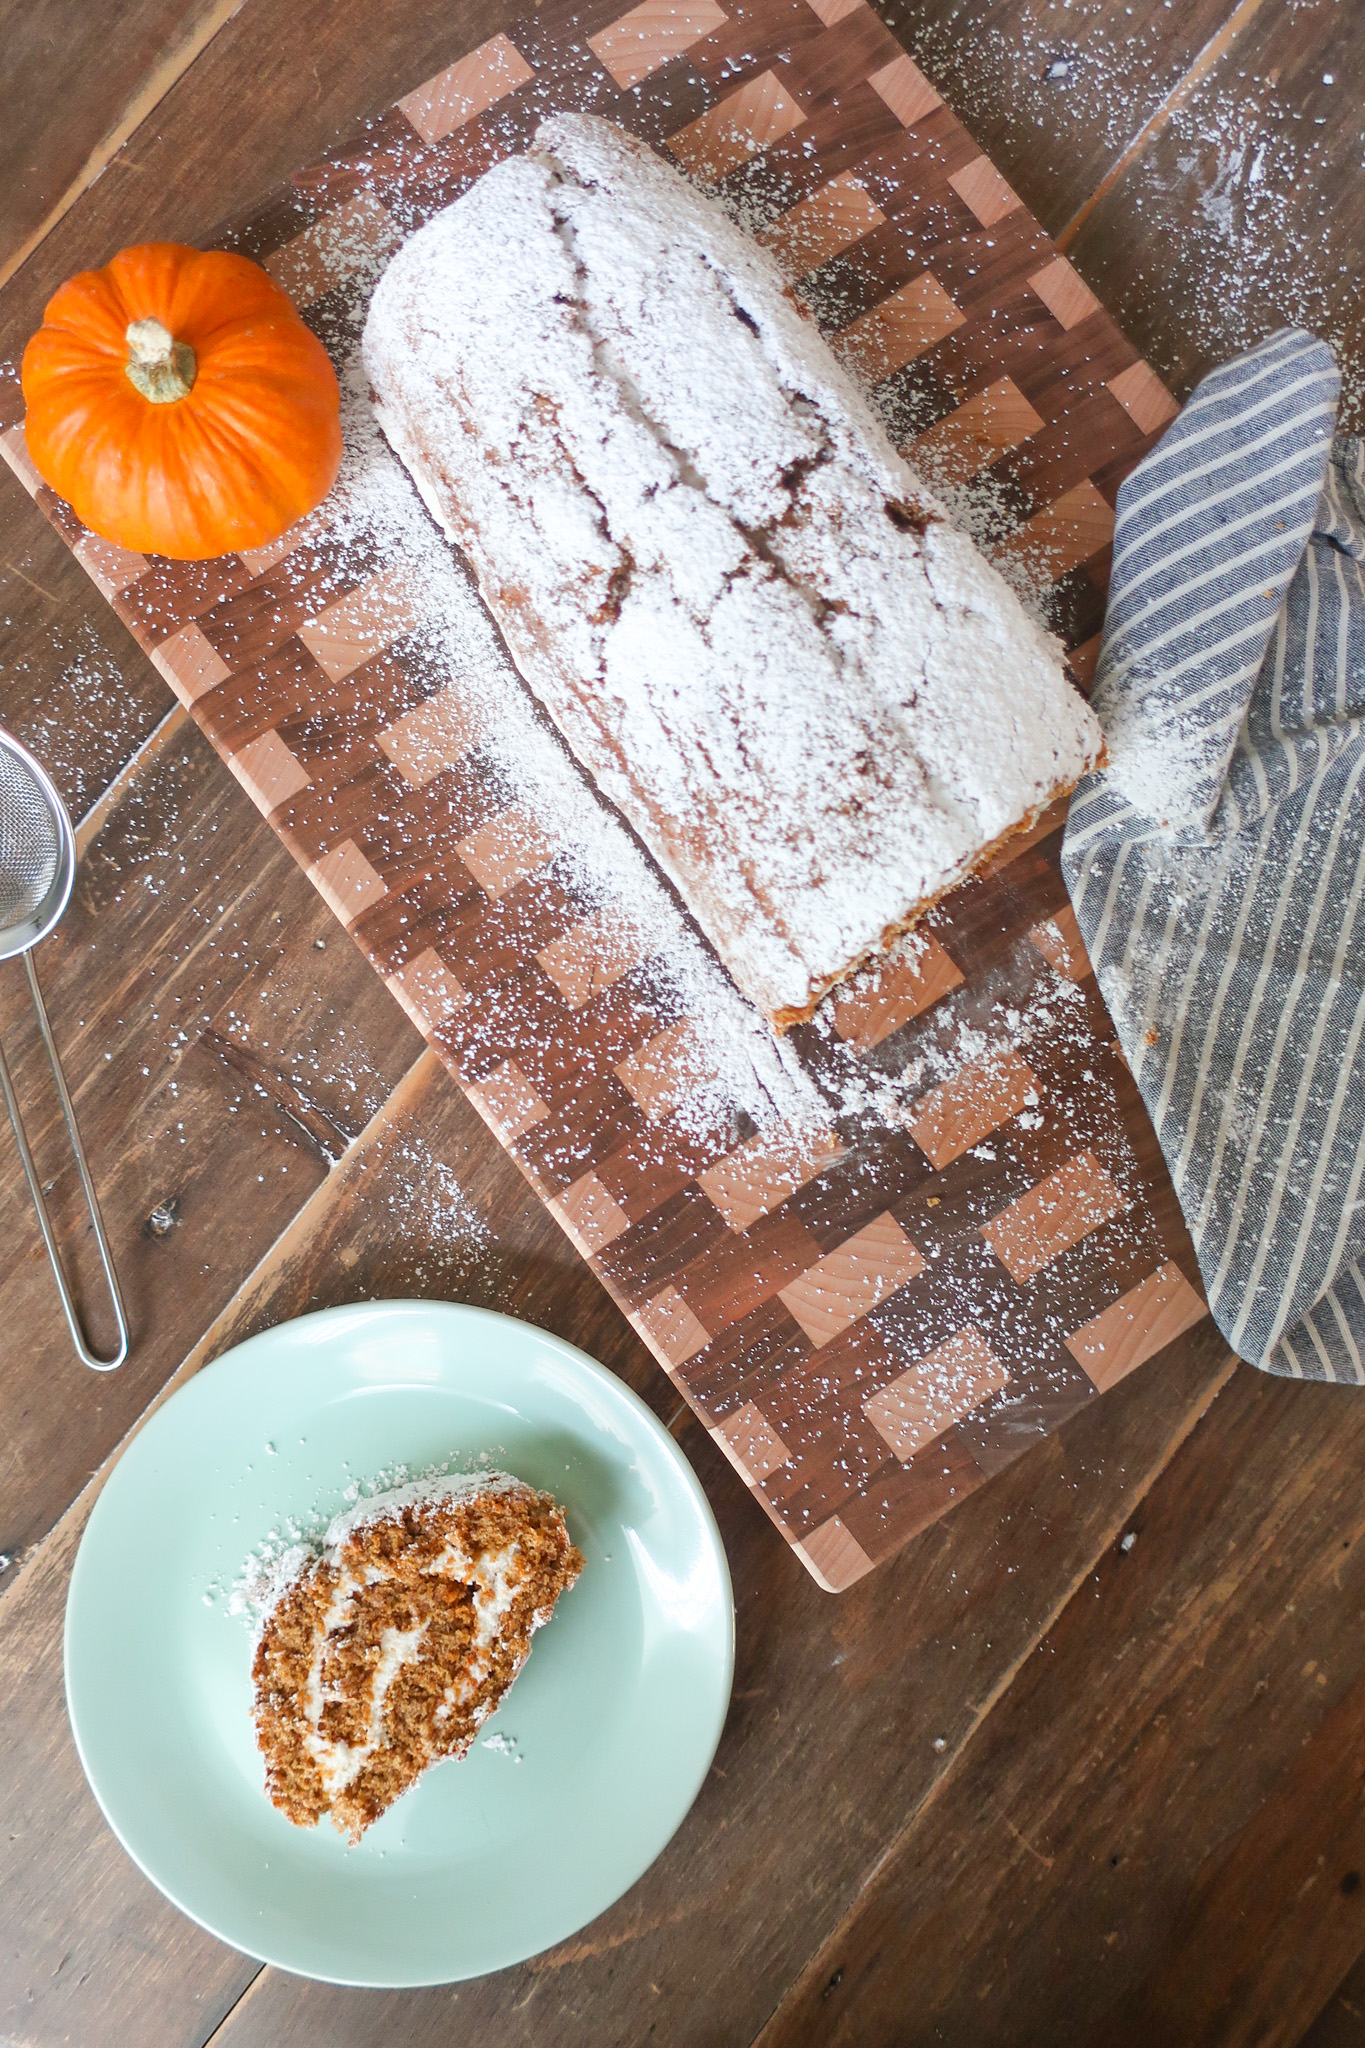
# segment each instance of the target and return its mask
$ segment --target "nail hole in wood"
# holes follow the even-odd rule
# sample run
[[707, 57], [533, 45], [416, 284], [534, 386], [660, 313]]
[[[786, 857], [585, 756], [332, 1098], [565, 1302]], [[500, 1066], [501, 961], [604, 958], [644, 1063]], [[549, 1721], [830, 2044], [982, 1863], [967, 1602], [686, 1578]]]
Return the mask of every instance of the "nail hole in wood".
[[179, 1219], [180, 1201], [178, 1197], [170, 1197], [157, 1204], [147, 1217], [143, 1229], [144, 1236], [155, 1238], [165, 1237], [175, 1226]]

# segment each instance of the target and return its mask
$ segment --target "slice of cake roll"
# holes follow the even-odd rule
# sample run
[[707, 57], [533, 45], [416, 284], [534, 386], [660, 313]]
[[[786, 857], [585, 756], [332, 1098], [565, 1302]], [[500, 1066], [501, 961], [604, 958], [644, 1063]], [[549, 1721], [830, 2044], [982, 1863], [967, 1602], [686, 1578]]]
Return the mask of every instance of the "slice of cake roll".
[[325, 1815], [354, 1842], [434, 1761], [465, 1756], [480, 1726], [500, 1703], [527, 1659], [533, 1632], [549, 1620], [561, 1593], [574, 1584], [584, 1563], [553, 1497], [497, 1472], [402, 1486], [374, 1495], [332, 1522], [320, 1550], [299, 1546], [284, 1558], [260, 1604], [253, 1667], [256, 1738], [265, 1760], [267, 1795], [293, 1823], [312, 1827]]
[[741, 989], [783, 1030], [1102, 758], [1101, 729], [1066, 675], [1060, 650], [897, 454], [870, 403], [843, 371], [769, 256], [723, 210], [642, 144], [599, 118], [563, 114], [543, 123], [529, 151], [500, 163], [403, 245], [378, 283], [364, 330], [364, 358], [384, 430], [438, 522], [465, 553], [517, 666], [577, 757], [670, 878]]

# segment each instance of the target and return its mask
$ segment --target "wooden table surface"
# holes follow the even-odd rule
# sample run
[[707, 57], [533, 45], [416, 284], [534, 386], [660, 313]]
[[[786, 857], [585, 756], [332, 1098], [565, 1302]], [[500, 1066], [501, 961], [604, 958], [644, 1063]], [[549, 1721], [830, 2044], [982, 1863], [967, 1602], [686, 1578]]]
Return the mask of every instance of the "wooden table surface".
[[[837, 1601], [817, 1589], [355, 949], [13, 478], [0, 474], [0, 716], [49, 762], [78, 820], [84, 858], [71, 911], [39, 957], [140, 1335], [133, 1361], [107, 1381], [72, 1362], [11, 1146], [0, 1137], [0, 1823], [0, 2042], [236, 2048], [385, 2043], [1081, 2043], [1365, 2043], [1365, 1542], [1365, 1402], [1354, 1391], [1277, 1383], [1233, 1362], [1208, 1322], [1164, 1351]], [[336, 1300], [440, 1294], [522, 1314], [595, 1352], [653, 1403], [696, 1466], [722, 1525], [736, 1585], [739, 1654], [734, 1703], [713, 1773], [675, 1842], [620, 1904], [559, 1950], [479, 1983], [400, 1995], [334, 1990], [262, 1968], [206, 1936], [162, 1901], [116, 1846], [86, 1789], [64, 1720], [59, 1643], [67, 1572], [100, 1477], [149, 1403], [252, 1329]], [[886, 18], [1157, 369], [1182, 393], [1208, 364], [1293, 317], [1337, 344], [1357, 425], [1365, 360], [1359, 302], [1365, 27], [1349, 0], [927, 0]], [[0, 149], [0, 356], [15, 358], [56, 283], [132, 239], [195, 238], [520, 11], [498, 0], [440, 9], [411, 0], [123, 0], [103, 10], [31, 0], [7, 11]], [[14, 965], [0, 969], [0, 1026], [30, 1100], [57, 1211], [76, 1214]]]

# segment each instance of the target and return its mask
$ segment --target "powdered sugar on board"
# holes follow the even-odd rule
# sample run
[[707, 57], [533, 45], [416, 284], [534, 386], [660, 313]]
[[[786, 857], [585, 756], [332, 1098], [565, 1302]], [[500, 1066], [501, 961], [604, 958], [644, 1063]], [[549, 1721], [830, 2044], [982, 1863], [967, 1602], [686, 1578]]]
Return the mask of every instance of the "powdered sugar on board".
[[[962, 948], [958, 929], [1001, 901], [998, 880], [971, 883], [867, 973], [828, 997], [811, 1022], [780, 1042], [716, 961], [618, 812], [597, 793], [518, 677], [469, 574], [374, 423], [367, 382], [352, 347], [374, 279], [370, 270], [328, 306], [324, 327], [342, 370], [346, 459], [338, 491], [328, 505], [325, 538], [296, 573], [287, 559], [278, 577], [307, 576], [317, 611], [386, 565], [385, 589], [400, 575], [405, 669], [425, 676], [433, 696], [448, 689], [485, 776], [496, 784], [510, 831], [523, 819], [530, 844], [538, 821], [554, 822], [555, 868], [579, 911], [628, 929], [650, 1007], [664, 1026], [687, 1024], [690, 1068], [676, 1094], [664, 1143], [714, 1158], [770, 1128], [820, 1138], [834, 1128], [841, 1150], [828, 1196], [810, 1195], [846, 1207], [855, 1188], [879, 1209], [902, 1198], [928, 1164], [908, 1165], [916, 1104], [932, 1089], [1016, 1054], [1032, 1060], [1045, 1084], [968, 1151], [958, 1170], [971, 1169], [969, 1191], [945, 1207], [928, 1177], [912, 1229], [935, 1289], [934, 1317], [951, 1330], [970, 1317], [998, 1320], [1048, 1401], [1074, 1400], [1074, 1368], [1058, 1351], [1075, 1319], [1069, 1296], [1052, 1308], [1045, 1287], [1012, 1307], [979, 1234], [982, 1225], [1047, 1170], [1043, 1162], [1092, 1146], [1132, 1198], [1108, 1230], [1111, 1248], [1161, 1242], [1115, 1094], [1113, 1062], [1097, 1038], [1096, 1003], [1050, 968], [1023, 932], [986, 972]], [[961, 984], [871, 1046], [843, 1036], [836, 1017], [841, 999], [869, 994], [942, 937], [963, 956]], [[865, 1435], [856, 1402], [846, 1426], [832, 1421], [848, 1398], [817, 1354], [805, 1367], [784, 1370], [794, 1440], [840, 1427]], [[480, 1000], [478, 1019], [462, 1026], [466, 1048], [484, 1032], [501, 1050], [548, 1028], [512, 983]], [[596, 1163], [590, 1134], [567, 1131], [539, 1163], [562, 1186]], [[887, 1371], [933, 1348], [921, 1321], [887, 1344]], [[372, 711], [360, 703], [349, 737], [343, 708], [337, 744], [362, 743]], [[873, 1320], [886, 1333], [905, 1318], [892, 1301]], [[807, 1526], [809, 1511], [795, 1504], [788, 1525]], [[426, 786], [428, 804], [443, 786], [438, 777]]]
[[[834, 1001], [825, 1002], [811, 1028], [825, 1044], [819, 1076], [841, 1129], [872, 1131], [880, 1125], [904, 1125], [912, 1118], [915, 1104], [931, 1089], [970, 1069], [986, 1069], [1008, 1055], [1043, 1046], [1055, 1057], [1062, 1048], [1074, 1054], [1094, 1045], [1084, 994], [1077, 984], [1046, 966], [1021, 998], [1011, 985], [995, 991], [978, 983], [957, 999], [951, 993], [930, 1009], [908, 1055], [901, 1039], [883, 1060], [838, 1036]], [[871, 996], [926, 946], [924, 935], [911, 932], [884, 959], [851, 980], [846, 999]]]
[[[435, 194], [365, 152], [321, 174], [313, 195], [343, 239], [346, 270], [308, 310], [346, 381], [347, 469], [337, 496], [235, 602], [203, 618], [230, 675], [193, 710], [235, 764], [245, 709], [256, 733], [269, 720], [310, 783], [271, 817], [310, 871], [350, 839], [384, 887], [354, 923], [359, 942], [705, 1418], [721, 1431], [776, 1520], [847, 1583], [967, 1485], [1092, 1393], [1071, 1337], [1178, 1251], [1162, 1186], [1141, 1151], [1132, 1091], [1083, 956], [1068, 958], [1065, 898], [1046, 828], [1020, 836], [868, 975], [841, 989], [780, 1045], [741, 997], [616, 809], [601, 800], [516, 674], [464, 567], [377, 436], [352, 352], [383, 256], [349, 231], [368, 181], [400, 233], [411, 233], [466, 173]], [[983, 1336], [1009, 1385], [907, 1461], [905, 1430], [881, 1399], [913, 1372], [945, 1414], [974, 1382], [958, 1354], [935, 1361], [970, 1326]], [[527, 103], [494, 112], [454, 148], [479, 166], [527, 144]], [[601, 976], [559, 972], [587, 926], [611, 939]], [[488, 823], [512, 848], [507, 888], [467, 839]], [[979, 483], [962, 500], [986, 541], [1010, 519]], [[428, 762], [389, 751], [397, 723], [443, 739]], [[987, 1233], [1014, 1208], [1016, 1270], [1002, 1264]], [[298, 663], [302, 692], [275, 688], [281, 657]], [[1030, 1271], [1028, 1234], [1057, 1260]], [[136, 623], [137, 585], [119, 605]]]
[[1075, 1015], [1076, 987], [1043, 969], [1043, 981], [1020, 1001], [1004, 990], [994, 998], [991, 1017], [978, 1022], [979, 994], [934, 1006], [912, 1054], [890, 1072], [841, 1039], [832, 1021], [838, 1000], [873, 989], [926, 943], [916, 931], [826, 999], [808, 1028], [828, 1049], [815, 1071], [789, 1039], [778, 1039], [717, 965], [626, 826], [590, 785], [529, 696], [509, 677], [507, 655], [470, 580], [374, 420], [362, 363], [353, 355], [342, 377], [346, 458], [329, 514], [328, 540], [336, 555], [338, 585], [344, 588], [350, 562], [363, 555], [403, 566], [405, 598], [422, 619], [409, 642], [435, 684], [458, 691], [463, 724], [480, 735], [481, 756], [503, 782], [512, 816], [555, 819], [562, 861], [579, 901], [629, 927], [661, 1017], [696, 1025], [688, 1047], [693, 1069], [677, 1114], [698, 1137], [747, 1116], [759, 1130], [778, 1124], [798, 1130], [824, 1128], [832, 1109], [841, 1129], [872, 1137], [878, 1127], [901, 1124], [915, 1097], [996, 1047], [1029, 1042]]
[[406, 619], [417, 617], [405, 643], [434, 686], [455, 694], [462, 728], [476, 737], [482, 763], [507, 793], [507, 818], [552, 822], [559, 862], [586, 914], [608, 912], [629, 925], [662, 1021], [695, 1020], [705, 1028], [696, 1035], [693, 1074], [681, 1111], [700, 1132], [738, 1111], [761, 1127], [778, 1120], [800, 1124], [820, 1118], [821, 1104], [797, 1060], [717, 965], [626, 826], [592, 787], [510, 669], [500, 638], [467, 574], [377, 427], [358, 355], [342, 371], [345, 454], [341, 476], [328, 508], [327, 537], [339, 590], [355, 581], [354, 561], [377, 559], [391, 565]]
[[[1291, 0], [1283, 9], [1246, 9], [1233, 16], [1239, 30], [1206, 70], [1198, 11], [1173, 7], [1130, 15], [1066, 0], [1019, 0], [998, 22], [978, 17], [965, 37], [958, 8], [924, 10], [907, 23], [910, 51], [956, 112], [1055, 234], [1073, 212], [1078, 151], [1096, 150], [1092, 184], [1142, 136], [1144, 142], [1106, 206], [1067, 252], [1169, 383], [1189, 381], [1286, 324], [1306, 327], [1329, 341], [1343, 370], [1343, 416], [1358, 421], [1365, 398], [1365, 362], [1354, 282], [1358, 268], [1355, 215], [1330, 197], [1360, 173], [1360, 63], [1343, 35], [1349, 15], [1341, 0]], [[1122, 233], [1129, 218], [1141, 226], [1135, 238]]]

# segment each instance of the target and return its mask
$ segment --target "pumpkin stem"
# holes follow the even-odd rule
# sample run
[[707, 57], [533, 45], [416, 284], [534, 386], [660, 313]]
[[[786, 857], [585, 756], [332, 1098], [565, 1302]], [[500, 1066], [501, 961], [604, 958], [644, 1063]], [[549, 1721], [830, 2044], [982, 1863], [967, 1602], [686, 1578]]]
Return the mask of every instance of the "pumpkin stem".
[[125, 373], [138, 391], [153, 404], [177, 402], [188, 395], [195, 381], [197, 366], [193, 349], [186, 343], [174, 340], [166, 328], [154, 317], [131, 322], [125, 331], [130, 356], [125, 366]]

